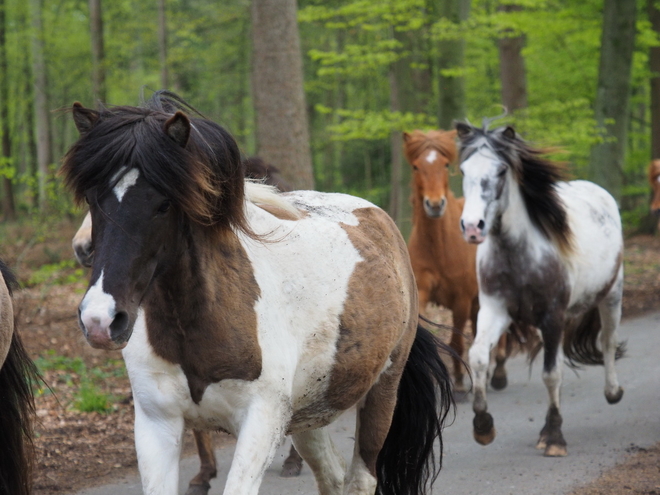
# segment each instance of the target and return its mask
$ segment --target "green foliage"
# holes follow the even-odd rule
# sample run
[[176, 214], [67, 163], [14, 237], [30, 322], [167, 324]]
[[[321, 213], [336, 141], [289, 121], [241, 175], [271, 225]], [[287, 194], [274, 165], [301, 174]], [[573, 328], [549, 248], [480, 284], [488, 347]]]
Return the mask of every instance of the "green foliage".
[[[81, 412], [93, 412], [108, 413], [114, 409], [113, 404], [117, 399], [103, 391], [103, 383], [111, 376], [120, 377], [125, 376], [125, 368], [122, 361], [114, 360], [108, 360], [104, 367], [89, 369], [80, 357], [72, 358], [59, 355], [51, 349], [34, 361], [40, 373], [43, 374], [47, 371], [53, 371], [57, 372], [58, 381], [62, 382], [67, 386], [75, 389], [73, 400], [70, 406]], [[37, 393], [43, 394], [48, 393], [50, 389], [38, 389]]]
[[33, 272], [27, 283], [28, 286], [53, 285], [69, 285], [84, 280], [85, 276], [84, 270], [78, 266], [75, 260], [69, 259], [61, 261], [43, 265], [38, 269]]

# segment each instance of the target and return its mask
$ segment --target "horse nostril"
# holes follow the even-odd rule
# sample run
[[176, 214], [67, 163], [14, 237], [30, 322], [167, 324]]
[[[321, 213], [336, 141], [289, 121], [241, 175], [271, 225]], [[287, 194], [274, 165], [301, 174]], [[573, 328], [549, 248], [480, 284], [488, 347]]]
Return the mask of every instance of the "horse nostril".
[[485, 227], [485, 222], [482, 220], [480, 220], [477, 225], [477, 228], [481, 230]]
[[114, 341], [123, 341], [122, 336], [127, 331], [129, 321], [128, 314], [123, 311], [119, 311], [115, 316], [115, 317], [110, 325], [110, 329], [111, 339]]
[[460, 227], [462, 232], [465, 232], [465, 225], [463, 219], [461, 219], [460, 222]]

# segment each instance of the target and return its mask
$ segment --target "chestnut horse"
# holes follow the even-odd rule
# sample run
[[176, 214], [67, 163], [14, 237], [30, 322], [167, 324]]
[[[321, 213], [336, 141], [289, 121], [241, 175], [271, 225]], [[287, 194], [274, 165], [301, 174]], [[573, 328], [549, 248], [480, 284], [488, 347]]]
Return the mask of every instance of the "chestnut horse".
[[[178, 97], [159, 91], [142, 107], [116, 107], [95, 111], [74, 103], [73, 116], [81, 137], [66, 154], [61, 170], [78, 201], [88, 201], [92, 217], [94, 253], [90, 283], [79, 309], [79, 323], [90, 345], [103, 349], [122, 349], [135, 400], [135, 440], [144, 494], [173, 495], [177, 493], [181, 439], [185, 427], [227, 430], [238, 438], [224, 493], [228, 495], [256, 495], [277, 447], [287, 432], [314, 473], [320, 493], [331, 495], [423, 494], [440, 469], [433, 453], [451, 403], [451, 383], [437, 348], [443, 345], [418, 324], [416, 287], [405, 243], [389, 215], [367, 201], [346, 195], [302, 191], [279, 195], [269, 186], [245, 182], [238, 147], [229, 133], [206, 118], [168, 110], [180, 104]], [[354, 405], [358, 414], [353, 459], [347, 472], [324, 427]]]
[[27, 495], [31, 493], [33, 448], [32, 441], [33, 436], [32, 421], [34, 414], [34, 403], [32, 386], [39, 378], [35, 367], [24, 348], [20, 336], [16, 330], [12, 301], [12, 289], [17, 286], [16, 280], [4, 263], [0, 260], [0, 494]]
[[[214, 451], [210, 432], [194, 429], [193, 433], [200, 460], [200, 471], [191, 479], [186, 495], [206, 495], [210, 489], [210, 481], [217, 476], [217, 462]], [[244, 160], [245, 176], [275, 187], [282, 192], [292, 191], [292, 187], [288, 183], [280, 174], [280, 170], [257, 156], [253, 156]], [[72, 245], [75, 257], [80, 264], [87, 267], [91, 267], [93, 258], [92, 231], [91, 214], [88, 212], [72, 241]], [[281, 472], [281, 477], [297, 477], [302, 470], [303, 460], [292, 444], [288, 458], [284, 461]]]
[[[472, 323], [473, 334], [476, 327], [476, 316], [479, 308], [476, 269], [476, 246], [465, 243], [459, 225], [464, 199], [455, 197], [449, 186], [449, 166], [455, 161], [457, 152], [455, 143], [456, 131], [433, 130], [426, 132], [416, 130], [410, 133], [404, 133], [404, 153], [413, 170], [413, 226], [408, 245], [419, 294], [419, 309], [421, 314], [425, 314], [427, 303], [432, 302], [451, 310], [455, 330], [452, 334], [450, 345], [457, 352], [452, 361], [456, 393], [465, 393], [463, 378], [464, 365], [460, 358], [463, 354], [465, 345], [465, 331], [468, 318]], [[506, 336], [502, 336], [497, 350], [496, 365], [491, 384], [497, 390], [504, 388], [507, 383], [505, 364], [507, 355]]]
[[660, 218], [660, 159], [655, 159], [650, 163], [648, 176], [651, 187], [652, 187], [653, 195], [650, 208], [652, 213], [653, 213]]

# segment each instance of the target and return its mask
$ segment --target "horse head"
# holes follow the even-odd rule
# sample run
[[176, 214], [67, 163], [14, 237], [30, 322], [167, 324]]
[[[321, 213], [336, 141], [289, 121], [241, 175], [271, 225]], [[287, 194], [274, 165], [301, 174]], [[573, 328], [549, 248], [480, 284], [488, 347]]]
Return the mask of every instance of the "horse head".
[[[571, 236], [564, 206], [558, 196], [556, 188], [557, 182], [563, 180], [565, 174], [562, 165], [543, 158], [548, 150], [534, 148], [521, 139], [511, 126], [505, 126], [492, 130], [480, 129], [466, 123], [455, 123], [460, 143], [460, 169], [463, 175], [463, 187], [465, 202], [460, 224], [465, 238], [468, 242], [478, 244], [484, 241], [489, 232], [500, 227], [503, 216], [508, 209], [511, 219], [516, 215], [526, 215], [545, 237], [554, 239], [562, 250], [570, 250]], [[514, 220], [509, 225], [516, 225]]]
[[117, 107], [95, 111], [74, 103], [73, 116], [81, 137], [66, 154], [62, 169], [66, 182], [74, 191], [77, 200], [88, 202], [93, 226], [92, 243], [94, 250], [89, 287], [79, 307], [79, 324], [89, 343], [95, 348], [118, 349], [125, 347], [131, 335], [141, 306], [154, 290], [154, 281], [165, 276], [190, 248], [191, 231], [205, 228], [209, 236], [245, 225], [243, 206], [243, 170], [237, 144], [221, 127], [202, 119], [192, 119], [179, 110], [173, 114], [163, 111], [153, 100], [150, 107]]
[[447, 196], [450, 192], [449, 185], [449, 166], [456, 158], [456, 147], [454, 141], [456, 135], [455, 131], [434, 131], [424, 132], [416, 130], [411, 133], [404, 132], [404, 152], [408, 161], [412, 167], [415, 187], [415, 201], [421, 201], [424, 211], [429, 218], [438, 218], [444, 215], [447, 204]]
[[649, 181], [651, 185], [653, 193], [652, 201], [650, 206], [651, 212], [660, 218], [660, 159], [655, 159], [650, 163], [649, 170]]

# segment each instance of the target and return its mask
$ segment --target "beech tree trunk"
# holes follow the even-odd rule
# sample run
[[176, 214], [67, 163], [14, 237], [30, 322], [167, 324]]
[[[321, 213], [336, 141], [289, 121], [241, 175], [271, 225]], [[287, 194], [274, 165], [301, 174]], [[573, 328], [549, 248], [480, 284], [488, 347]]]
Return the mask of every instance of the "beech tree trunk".
[[252, 24], [253, 58], [252, 84], [256, 123], [257, 154], [280, 169], [285, 179], [296, 189], [314, 189], [314, 180], [309, 137], [308, 120], [303, 83], [302, 61], [297, 20], [297, 0], [253, 0], [251, 10]]
[[627, 137], [632, 59], [634, 46], [637, 6], [635, 1], [605, 0], [604, 7], [599, 73], [595, 109], [596, 122], [602, 133], [603, 141], [592, 147], [589, 166], [589, 175], [592, 180], [605, 188], [619, 201], [620, 199]]
[[[438, 122], [441, 129], [448, 130], [452, 128], [454, 120], [462, 120], [466, 119], [465, 86], [464, 77], [447, 76], [439, 73], [439, 95]], [[439, 60], [439, 70], [463, 68], [464, 64], [465, 39], [440, 41], [439, 46], [440, 53]], [[440, 6], [440, 15], [456, 23], [467, 20], [470, 9], [470, 0], [442, 0]]]
[[90, 22], [91, 51], [92, 55], [92, 89], [94, 102], [100, 101], [105, 103], [107, 98], [105, 76], [104, 53], [103, 26], [101, 0], [89, 0]]
[[[651, 103], [650, 111], [651, 115], [651, 159], [660, 159], [660, 47], [651, 47], [649, 51], [649, 67], [652, 74], [650, 81]], [[648, 0], [648, 14], [654, 32], [660, 37], [660, 11], [654, 5], [654, 0]]]
[[161, 88], [166, 89], [168, 88], [168, 76], [167, 53], [167, 35], [166, 12], [165, 0], [158, 0], [158, 23], [159, 31], [158, 29], [159, 51], [160, 68], [161, 84]]
[[[0, 169], [10, 165], [11, 155], [11, 146], [8, 105], [7, 53], [6, 55], [6, 7], [5, 0], [0, 0], [0, 118], [2, 129], [2, 154], [0, 158], [2, 162]], [[2, 180], [3, 184], [2, 211], [5, 220], [16, 220], [16, 212], [14, 198], [13, 184], [11, 178], [4, 176]]]
[[32, 52], [34, 103], [34, 107], [36, 131], [37, 163], [38, 195], [38, 204], [41, 211], [45, 209], [47, 201], [46, 194], [46, 186], [48, 178], [48, 168], [52, 161], [50, 131], [49, 108], [47, 91], [48, 85], [47, 72], [44, 55], [43, 28], [41, 14], [43, 5], [41, 0], [30, 0], [33, 33], [32, 40]]
[[[512, 37], [507, 37], [505, 32], [503, 37], [498, 40], [498, 44], [500, 63], [500, 70], [502, 102], [504, 106], [509, 113], [513, 113], [517, 110], [527, 107], [527, 95], [525, 65], [522, 50], [525, 44], [525, 36], [523, 35]], [[522, 6], [512, 5], [501, 5], [498, 10], [505, 12], [512, 12], [522, 10]]]

